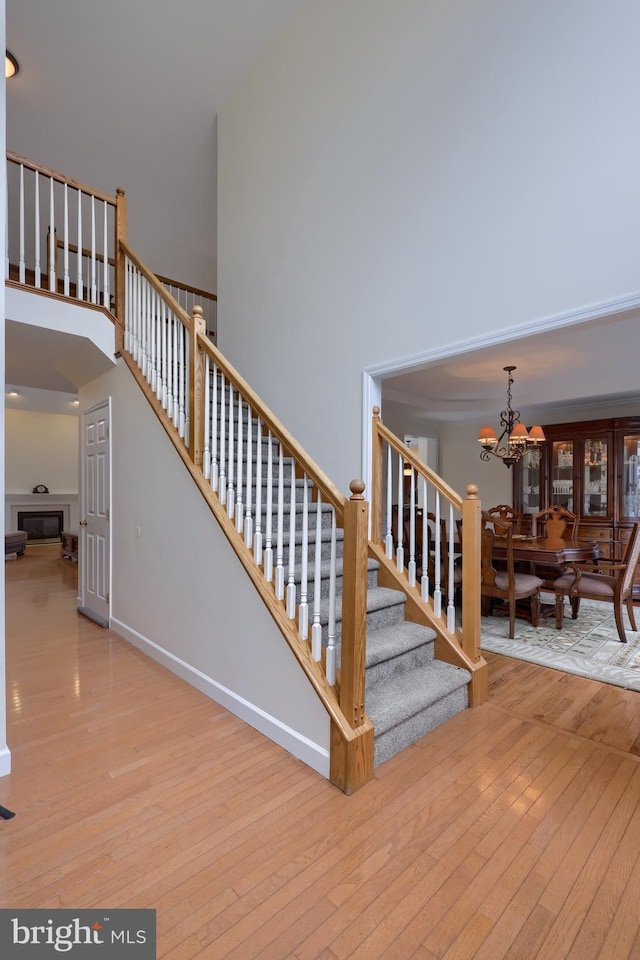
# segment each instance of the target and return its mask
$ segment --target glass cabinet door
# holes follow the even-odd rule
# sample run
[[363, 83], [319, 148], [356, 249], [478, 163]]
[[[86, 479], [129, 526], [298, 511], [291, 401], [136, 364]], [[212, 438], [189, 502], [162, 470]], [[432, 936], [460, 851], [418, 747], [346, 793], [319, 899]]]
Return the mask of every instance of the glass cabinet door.
[[533, 514], [542, 509], [541, 488], [541, 471], [540, 452], [529, 449], [524, 454], [520, 462], [520, 509], [522, 513]]
[[583, 503], [582, 516], [603, 517], [609, 514], [607, 475], [608, 477], [608, 440], [605, 438], [585, 439], [584, 444], [583, 495]]
[[555, 441], [552, 445], [551, 468], [551, 506], [561, 506], [573, 512], [574, 497], [573, 482], [574, 441]]
[[622, 483], [622, 510], [623, 516], [633, 519], [640, 519], [640, 511], [639, 468], [640, 446], [640, 435], [633, 434], [623, 436], [623, 451], [621, 479]]

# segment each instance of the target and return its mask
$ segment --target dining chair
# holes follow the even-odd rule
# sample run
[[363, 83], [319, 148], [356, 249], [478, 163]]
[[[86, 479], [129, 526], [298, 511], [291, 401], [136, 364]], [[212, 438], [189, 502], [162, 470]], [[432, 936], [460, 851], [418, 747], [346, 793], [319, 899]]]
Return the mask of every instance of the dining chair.
[[552, 506], [531, 515], [531, 532], [534, 537], [545, 537], [563, 539], [577, 539], [579, 522], [579, 517], [564, 507], [558, 506]]
[[573, 619], [577, 618], [581, 598], [589, 599], [613, 604], [616, 625], [620, 641], [626, 643], [626, 637], [623, 616], [623, 603], [626, 607], [632, 631], [637, 631], [632, 596], [635, 572], [640, 554], [640, 522], [635, 522], [622, 561], [618, 562], [603, 557], [592, 563], [571, 563], [571, 571], [564, 574], [554, 582], [555, 594], [556, 627], [560, 630], [563, 624], [564, 606], [564, 597], [569, 596]]
[[[530, 619], [533, 626], [538, 627], [540, 612], [540, 592], [543, 581], [537, 576], [515, 570], [513, 556], [513, 527], [509, 521], [504, 521], [483, 512], [481, 520], [481, 592], [483, 615], [491, 614], [491, 599], [500, 599], [508, 604], [509, 622], [509, 637], [513, 640], [515, 631], [516, 604], [518, 600], [530, 599]], [[506, 539], [506, 561], [504, 570], [496, 568], [492, 555], [496, 536], [501, 537], [501, 545]]]
[[485, 511], [488, 516], [510, 523], [514, 533], [523, 533], [523, 515], [512, 506], [507, 504], [500, 504], [490, 508]]
[[[577, 539], [579, 521], [579, 517], [564, 507], [558, 506], [553, 506], [534, 513], [531, 517], [531, 532], [534, 537], [546, 537], [554, 539], [564, 539], [573, 540]], [[556, 565], [548, 564], [531, 564], [531, 572], [543, 579], [543, 591], [555, 592], [555, 581], [569, 569], [566, 564]]]

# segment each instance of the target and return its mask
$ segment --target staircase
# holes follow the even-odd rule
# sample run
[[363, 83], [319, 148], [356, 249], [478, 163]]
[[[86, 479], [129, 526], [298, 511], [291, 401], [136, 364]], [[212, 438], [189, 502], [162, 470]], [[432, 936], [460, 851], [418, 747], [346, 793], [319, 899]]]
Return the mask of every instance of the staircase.
[[[368, 565], [366, 637], [366, 712], [374, 727], [374, 764], [379, 765], [407, 747], [441, 723], [468, 707], [468, 686], [472, 675], [466, 670], [434, 658], [435, 630], [406, 619], [406, 597], [403, 591], [378, 585], [379, 562], [369, 557]], [[320, 614], [323, 647], [327, 646], [329, 638], [329, 616], [331, 517], [329, 508], [323, 508], [320, 532], [322, 564], [321, 571], [322, 580]], [[336, 531], [336, 601], [335, 634], [338, 669], [340, 665], [342, 573], [342, 529]], [[297, 605], [301, 602], [302, 566], [298, 561], [293, 574]], [[308, 566], [313, 565], [316, 537], [315, 529], [309, 533]], [[262, 529], [266, 530], [267, 477], [263, 481], [262, 512]], [[273, 483], [278, 482], [277, 441], [272, 441]], [[302, 513], [296, 513], [295, 537], [297, 546], [302, 542]], [[301, 505], [304, 495], [304, 481], [295, 480], [295, 501]], [[292, 463], [291, 458], [284, 458], [284, 477], [290, 477]], [[284, 483], [284, 505], [290, 504], [291, 485]], [[263, 463], [267, 455], [267, 441], [263, 439]], [[287, 531], [285, 538], [284, 564], [286, 569]], [[254, 476], [257, 466], [254, 457], [251, 467]], [[243, 459], [243, 473], [248, 463]], [[237, 431], [237, 415], [234, 420]]]
[[[127, 243], [125, 191], [110, 197], [18, 155], [8, 155], [8, 194], [16, 212], [16, 231], [7, 247], [21, 252], [7, 283], [25, 286], [32, 280], [39, 292], [60, 289], [63, 297], [103, 304], [114, 321], [116, 348], [144, 393], [330, 720], [328, 776], [347, 795], [363, 786], [373, 776], [373, 769], [458, 711], [486, 700], [486, 664], [480, 655], [480, 503], [471, 484], [465, 498], [450, 488], [385, 427], [374, 407], [372, 422], [371, 488], [364, 499], [362, 481], [351, 482], [352, 497], [339, 490], [208, 338], [200, 304], [188, 311]], [[403, 517], [403, 476], [408, 467], [411, 477], [410, 505], [435, 502], [448, 536], [461, 524], [462, 609], [455, 611], [455, 597], [443, 597], [446, 578], [416, 583], [416, 559], [390, 531], [392, 506]], [[49, 234], [35, 245], [25, 242], [32, 229], [23, 214], [24, 198], [37, 195], [40, 178], [48, 184], [50, 203]], [[90, 248], [84, 244], [82, 224], [92, 224], [99, 208], [101, 229], [91, 231]], [[74, 196], [78, 231], [69, 230], [69, 195]], [[268, 477], [265, 468], [269, 449], [276, 453]], [[251, 664], [237, 661], [235, 667], [251, 671]], [[373, 538], [367, 540], [369, 509]], [[442, 556], [437, 540], [433, 556]], [[33, 249], [33, 262], [23, 252]]]

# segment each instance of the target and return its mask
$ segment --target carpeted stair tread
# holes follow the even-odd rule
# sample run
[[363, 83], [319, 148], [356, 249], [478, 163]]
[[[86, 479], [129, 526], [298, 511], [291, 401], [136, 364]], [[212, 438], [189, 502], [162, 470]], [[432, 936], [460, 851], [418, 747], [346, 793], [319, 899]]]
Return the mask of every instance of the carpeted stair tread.
[[435, 631], [430, 628], [408, 621], [403, 622], [373, 630], [367, 632], [367, 669], [382, 662], [402, 655], [433, 642], [436, 636]]
[[[330, 559], [322, 559], [320, 566], [320, 580], [329, 580], [331, 571], [331, 563]], [[308, 582], [309, 594], [313, 593], [313, 581], [314, 567], [312, 558], [312, 562], [308, 564]], [[367, 563], [367, 569], [370, 573], [375, 572], [379, 569], [379, 562], [372, 558], [368, 558]], [[343, 557], [339, 555], [336, 559], [336, 574], [337, 578], [341, 578], [343, 573]], [[302, 572], [302, 567], [300, 563], [295, 567], [294, 576], [295, 583], [300, 584]]]
[[[405, 595], [400, 591], [389, 588], [376, 586], [368, 588], [367, 595], [367, 615], [377, 611], [404, 606], [406, 599]], [[322, 599], [320, 607], [320, 623], [327, 624], [329, 617], [329, 599]], [[342, 597], [340, 593], [336, 598], [336, 622], [340, 622], [342, 618]]]
[[[409, 673], [396, 676], [379, 683], [374, 683], [367, 691], [366, 711], [374, 726], [377, 737], [398, 726], [408, 719], [447, 698], [449, 694], [466, 687], [472, 677], [468, 671], [441, 661], [432, 662]], [[437, 718], [438, 724], [447, 717]]]

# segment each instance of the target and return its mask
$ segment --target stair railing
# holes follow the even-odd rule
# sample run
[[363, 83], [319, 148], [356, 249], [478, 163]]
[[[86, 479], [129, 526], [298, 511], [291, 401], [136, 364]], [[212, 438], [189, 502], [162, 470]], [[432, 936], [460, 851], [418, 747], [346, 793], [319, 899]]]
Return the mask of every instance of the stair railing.
[[11, 152], [7, 152], [7, 212], [5, 228], [6, 253], [5, 276], [7, 280], [110, 309], [117, 292], [115, 253], [118, 239], [126, 228], [126, 203], [123, 191], [119, 187], [115, 197], [89, 187], [54, 170]]
[[[365, 713], [365, 670], [368, 507], [362, 481], [351, 482], [351, 497], [347, 500], [207, 337], [201, 307], [195, 305], [191, 317], [122, 239], [118, 251], [124, 273], [122, 325], [118, 347], [217, 517], [225, 533], [331, 717], [330, 779], [348, 794], [371, 778], [373, 770], [373, 728]], [[341, 603], [337, 593], [337, 577], [342, 574]], [[338, 547], [341, 542], [343, 557], [341, 565]]]
[[436, 656], [470, 670], [472, 674], [471, 701], [475, 706], [487, 697], [487, 668], [480, 651], [480, 529], [481, 503], [477, 496], [477, 486], [469, 484], [465, 499], [451, 488], [406, 445], [383, 424], [378, 407], [374, 407], [372, 424], [373, 450], [371, 505], [372, 550], [381, 563], [382, 577], [402, 588], [408, 599], [408, 609], [412, 617], [433, 627], [437, 632]]
[[158, 279], [164, 284], [168, 291], [186, 312], [191, 315], [195, 306], [201, 306], [207, 336], [215, 343], [217, 338], [217, 295], [209, 291], [157, 274]]

